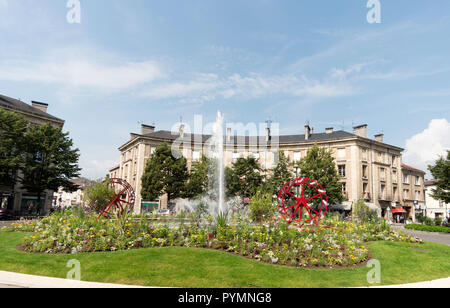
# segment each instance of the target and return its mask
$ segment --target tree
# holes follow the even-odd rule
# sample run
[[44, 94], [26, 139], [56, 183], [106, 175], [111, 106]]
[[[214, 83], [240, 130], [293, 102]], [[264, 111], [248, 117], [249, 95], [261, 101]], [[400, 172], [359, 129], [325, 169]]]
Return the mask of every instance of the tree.
[[27, 127], [27, 122], [21, 115], [0, 108], [0, 183], [4, 185], [14, 187], [16, 183], [16, 175], [23, 162], [22, 147], [24, 144], [24, 138]]
[[[298, 163], [298, 167], [300, 168], [300, 173], [301, 177], [305, 177], [315, 181], [321, 185], [327, 193], [328, 201], [331, 204], [341, 203], [344, 199], [342, 192], [342, 185], [340, 182], [341, 178], [337, 171], [337, 169], [331, 152], [323, 148], [319, 148], [316, 143], [308, 152], [306, 156], [301, 159]], [[317, 198], [312, 201], [318, 200]]]
[[261, 174], [262, 169], [256, 159], [252, 157], [244, 158], [237, 158], [237, 161], [233, 163], [232, 168], [226, 168], [225, 173], [226, 179], [227, 195], [231, 197], [232, 196], [252, 197], [258, 190], [263, 183], [263, 178]]
[[268, 182], [268, 183], [273, 195], [278, 195], [279, 191], [284, 184], [291, 180], [294, 176], [293, 172], [291, 171], [292, 163], [290, 163], [288, 157], [284, 153], [284, 151], [279, 151], [278, 156], [279, 158], [277, 166], [273, 170], [272, 175]]
[[171, 148], [165, 143], [164, 143], [158, 147], [147, 163], [142, 179], [142, 190], [141, 194], [144, 199], [151, 200], [155, 200], [164, 195], [167, 194], [168, 200], [169, 201], [183, 196], [186, 190], [186, 184], [188, 179], [187, 160], [183, 157], [177, 159], [172, 154]]
[[210, 170], [211, 160], [207, 158], [207, 157], [203, 155], [200, 161], [193, 163], [188, 183], [186, 185], [186, 191], [184, 195], [187, 198], [195, 198], [205, 194], [208, 190], [208, 171]]
[[79, 177], [80, 168], [78, 167], [79, 153], [79, 149], [73, 149], [73, 141], [68, 137], [69, 133], [63, 133], [60, 128], [56, 128], [47, 123], [40, 126], [31, 126], [25, 135], [25, 140], [24, 149], [25, 159], [22, 169], [21, 183], [24, 189], [37, 195], [38, 199], [38, 206], [40, 206], [43, 193], [47, 190], [57, 191], [60, 187], [69, 192], [77, 190], [78, 186], [72, 182], [72, 179]]
[[428, 166], [428, 168], [434, 177], [437, 181], [435, 185], [436, 185], [436, 189], [433, 189], [431, 194], [434, 199], [442, 201], [445, 203], [450, 203], [450, 150], [448, 150], [446, 158], [442, 156], [435, 162], [435, 165]]
[[93, 210], [99, 214], [104, 212], [115, 196], [115, 191], [113, 187], [109, 185], [109, 177], [107, 176], [105, 181], [100, 180], [88, 186], [85, 190], [84, 195], [84, 199]]

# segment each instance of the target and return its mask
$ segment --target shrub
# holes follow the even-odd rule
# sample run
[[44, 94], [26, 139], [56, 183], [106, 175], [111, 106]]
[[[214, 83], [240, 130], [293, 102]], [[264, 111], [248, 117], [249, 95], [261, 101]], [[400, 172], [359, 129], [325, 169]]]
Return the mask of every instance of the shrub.
[[115, 193], [114, 188], [109, 185], [109, 181], [108, 177], [104, 183], [100, 181], [93, 184], [86, 188], [85, 193], [85, 200], [94, 211], [99, 214], [104, 212], [109, 204], [114, 199]]
[[353, 219], [357, 221], [362, 223], [374, 221], [378, 221], [378, 215], [376, 211], [371, 209], [369, 206], [367, 206], [363, 200], [359, 200], [353, 207], [352, 214]]
[[272, 203], [272, 198], [270, 194], [265, 194], [261, 192], [257, 192], [253, 197], [250, 206], [250, 218], [254, 221], [261, 222], [270, 219], [275, 212], [275, 208]]
[[441, 226], [425, 225], [413, 224], [409, 224], [411, 225], [406, 225], [405, 228], [413, 230], [424, 231], [431, 232], [450, 233], [450, 229], [449, 227]]

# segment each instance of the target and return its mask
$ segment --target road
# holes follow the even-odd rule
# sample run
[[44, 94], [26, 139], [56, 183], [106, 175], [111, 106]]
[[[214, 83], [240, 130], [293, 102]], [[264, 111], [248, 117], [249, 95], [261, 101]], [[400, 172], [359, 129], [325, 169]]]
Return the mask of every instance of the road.
[[400, 231], [412, 236], [414, 236], [422, 239], [426, 241], [434, 242], [443, 244], [448, 245], [450, 246], [450, 234], [439, 233], [435, 232], [428, 232], [413, 230], [406, 229], [402, 226], [393, 226], [392, 229], [396, 231]]

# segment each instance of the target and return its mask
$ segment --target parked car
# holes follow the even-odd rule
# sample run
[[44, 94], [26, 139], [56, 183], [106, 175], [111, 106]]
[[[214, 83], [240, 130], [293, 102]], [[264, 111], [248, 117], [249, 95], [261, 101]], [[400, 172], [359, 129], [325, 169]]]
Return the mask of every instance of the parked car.
[[161, 209], [157, 211], [157, 215], [164, 216], [170, 216], [170, 210], [166, 209]]
[[12, 214], [10, 210], [4, 209], [0, 209], [0, 220], [7, 220], [12, 219]]

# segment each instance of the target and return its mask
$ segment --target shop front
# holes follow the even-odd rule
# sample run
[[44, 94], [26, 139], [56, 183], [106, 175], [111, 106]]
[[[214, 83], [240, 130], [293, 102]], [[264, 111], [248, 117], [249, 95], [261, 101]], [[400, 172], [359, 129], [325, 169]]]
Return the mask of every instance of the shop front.
[[394, 222], [397, 223], [406, 223], [408, 212], [403, 208], [397, 207], [399, 208], [392, 209], [392, 213]]
[[31, 196], [23, 195], [21, 200], [20, 209], [20, 216], [40, 216], [44, 215], [46, 211], [45, 208], [46, 200], [46, 196], [41, 197], [40, 204], [38, 204], [38, 198], [35, 196]]

